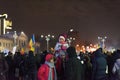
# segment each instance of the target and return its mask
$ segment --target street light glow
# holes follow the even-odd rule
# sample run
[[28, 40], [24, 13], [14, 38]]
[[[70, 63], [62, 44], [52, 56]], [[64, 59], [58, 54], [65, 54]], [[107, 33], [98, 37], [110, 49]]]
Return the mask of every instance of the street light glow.
[[52, 35], [52, 39], [53, 38], [56, 36]]
[[41, 35], [41, 39], [42, 38], [45, 36]]
[[50, 37], [50, 34], [48, 34], [48, 37]]
[[49, 34], [45, 36], [45, 37], [43, 36], [45, 35], [41, 35], [41, 39], [42, 38], [46, 38], [45, 39], [47, 42], [47, 52], [49, 52], [49, 42], [51, 38], [54, 38], [54, 35], [50, 36], [52, 35]]
[[73, 29], [70, 29], [70, 32], [73, 32]]
[[102, 48], [105, 48], [105, 42], [107, 38], [106, 36], [104, 37], [98, 37], [98, 40], [100, 40], [99, 43], [99, 45], [101, 41], [102, 43]]

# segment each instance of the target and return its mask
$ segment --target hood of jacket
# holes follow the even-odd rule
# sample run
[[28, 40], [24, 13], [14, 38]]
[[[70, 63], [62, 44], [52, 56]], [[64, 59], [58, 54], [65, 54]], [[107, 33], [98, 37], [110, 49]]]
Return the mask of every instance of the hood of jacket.
[[66, 50], [68, 54], [69, 59], [70, 58], [77, 57], [76, 51], [75, 47], [71, 46]]

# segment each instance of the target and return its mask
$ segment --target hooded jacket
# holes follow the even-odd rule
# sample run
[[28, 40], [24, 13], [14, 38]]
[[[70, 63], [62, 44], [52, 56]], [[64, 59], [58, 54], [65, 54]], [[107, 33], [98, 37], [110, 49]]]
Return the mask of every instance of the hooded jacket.
[[84, 79], [83, 75], [84, 77], [83, 67], [80, 61], [77, 57], [75, 47], [70, 47], [67, 49], [68, 57], [68, 62], [67, 60], [65, 67], [66, 65], [65, 72], [65, 80], [84, 80]]
[[98, 50], [94, 52], [94, 56], [92, 64], [93, 65], [92, 69], [93, 67], [92, 76], [92, 80], [96, 80], [101, 79], [106, 77], [106, 72], [107, 62], [105, 58], [105, 56], [102, 52], [102, 50], [100, 47]]

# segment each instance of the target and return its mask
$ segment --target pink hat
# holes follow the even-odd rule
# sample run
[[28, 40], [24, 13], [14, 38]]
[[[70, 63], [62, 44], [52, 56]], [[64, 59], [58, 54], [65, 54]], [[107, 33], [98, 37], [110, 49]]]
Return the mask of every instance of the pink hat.
[[64, 36], [60, 36], [59, 39], [61, 39], [62, 38], [65, 42], [65, 37]]
[[47, 54], [45, 59], [46, 61], [50, 61], [50, 58], [51, 60], [54, 56], [50, 53], [48, 54]]
[[67, 37], [67, 35], [66, 34], [62, 34], [59, 36], [59, 40], [61, 38], [65, 41]]

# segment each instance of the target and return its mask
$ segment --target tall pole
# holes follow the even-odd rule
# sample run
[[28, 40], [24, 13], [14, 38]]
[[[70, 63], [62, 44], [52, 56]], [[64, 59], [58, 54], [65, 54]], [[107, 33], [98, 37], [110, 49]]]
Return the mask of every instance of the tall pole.
[[47, 35], [46, 39], [47, 43], [47, 52], [49, 52], [49, 41], [50, 39]]
[[104, 50], [105, 46], [105, 42], [107, 38], [106, 36], [104, 37], [98, 37], [98, 39], [102, 42], [102, 46], [101, 46]]
[[51, 36], [49, 33], [47, 36], [41, 35], [41, 38], [45, 38], [46, 42], [47, 42], [46, 47], [47, 45], [46, 49], [47, 47], [47, 52], [49, 52], [49, 42], [51, 38], [54, 38], [54, 35]]

